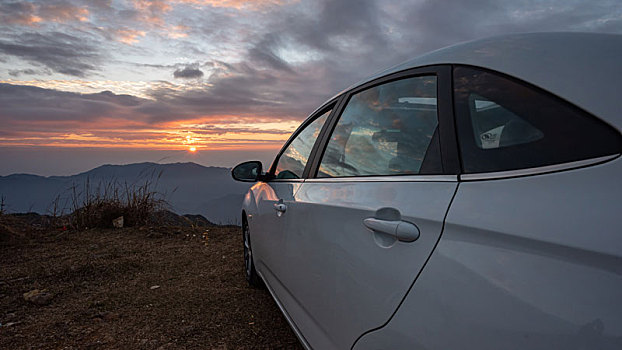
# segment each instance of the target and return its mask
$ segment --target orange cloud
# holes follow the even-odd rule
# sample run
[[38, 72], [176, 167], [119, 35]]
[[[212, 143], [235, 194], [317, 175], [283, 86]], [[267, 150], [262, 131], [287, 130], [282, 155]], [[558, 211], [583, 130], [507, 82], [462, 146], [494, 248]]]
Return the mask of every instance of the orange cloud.
[[13, 18], [10, 18], [6, 19], [6, 23], [11, 24], [16, 24], [33, 26], [41, 22], [42, 18], [38, 16], [32, 15], [28, 14], [30, 15], [24, 15]]
[[72, 21], [81, 21], [83, 22], [88, 20], [89, 13], [88, 9], [68, 4], [50, 4], [39, 7], [38, 12], [39, 15], [43, 20], [62, 23]]
[[168, 0], [134, 0], [134, 8], [142, 10], [147, 10], [152, 12], [156, 12], [163, 13], [170, 11], [172, 8]]
[[117, 40], [121, 42], [126, 44], [131, 45], [138, 42], [139, 41], [138, 37], [144, 37], [146, 33], [145, 31], [142, 31], [130, 29], [119, 29], [114, 32], [117, 36]]
[[245, 8], [250, 9], [257, 9], [273, 5], [281, 5], [285, 3], [292, 2], [291, 0], [257, 0], [253, 1], [243, 0], [173, 0], [174, 2], [179, 3], [189, 4], [201, 6], [208, 6], [217, 7], [232, 8], [241, 9]]
[[[214, 7], [256, 10], [262, 9], [274, 5], [280, 5], [299, 0], [256, 0], [252, 1], [242, 0], [133, 0], [133, 7], [137, 10], [139, 14], [137, 19], [144, 23], [153, 25], [162, 29], [166, 24], [164, 17], [166, 14], [173, 10], [174, 5], [184, 4], [199, 7], [207, 6]], [[173, 26], [168, 29], [167, 37], [175, 39], [187, 37], [187, 27], [183, 26]]]
[[15, 5], [17, 7], [11, 10], [2, 8], [0, 14], [0, 22], [8, 24], [15, 24], [32, 26], [42, 21], [41, 17], [37, 16], [35, 13], [36, 9], [35, 5], [25, 2]]
[[172, 26], [168, 28], [166, 34], [168, 37], [173, 39], [184, 38], [188, 36], [187, 32], [190, 28], [186, 26], [182, 25], [178, 25], [176, 26]]
[[26, 2], [5, 5], [10, 7], [0, 8], [0, 22], [8, 24], [17, 24], [21, 25], [34, 26], [44, 22], [52, 22], [63, 23], [73, 21], [87, 21], [90, 13], [87, 8], [65, 3], [40, 5]]
[[139, 11], [141, 15], [141, 20], [146, 23], [160, 26], [164, 25], [164, 21], [162, 17], [164, 14], [172, 10], [172, 7], [167, 0], [134, 0], [133, 4], [135, 9]]
[[123, 148], [169, 150], [186, 150], [190, 145], [202, 150], [241, 150], [245, 149], [270, 150], [278, 149], [287, 139], [293, 129], [299, 123], [289, 122], [256, 123], [251, 119], [232, 124], [228, 122], [207, 122], [215, 119], [223, 121], [231, 121], [231, 116], [218, 116], [194, 121], [200, 123], [170, 122], [155, 126], [135, 120], [108, 118], [100, 118], [95, 121], [26, 121], [12, 122], [8, 131], [0, 134], [0, 146], [39, 146], [70, 147]]

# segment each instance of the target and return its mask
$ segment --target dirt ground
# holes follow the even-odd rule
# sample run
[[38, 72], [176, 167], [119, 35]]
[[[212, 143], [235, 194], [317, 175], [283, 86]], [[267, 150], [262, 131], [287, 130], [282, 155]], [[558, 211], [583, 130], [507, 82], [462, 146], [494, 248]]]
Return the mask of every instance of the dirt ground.
[[[137, 229], [95, 229], [78, 232], [54, 230], [32, 229], [6, 224], [0, 226], [0, 349], [24, 349], [35, 348], [58, 349], [175, 349], [179, 348], [194, 349], [302, 349], [267, 290], [249, 288], [243, 276], [241, 235], [238, 227], [219, 227], [196, 229], [149, 228]], [[37, 289], [33, 298], [26, 302], [23, 294]]]

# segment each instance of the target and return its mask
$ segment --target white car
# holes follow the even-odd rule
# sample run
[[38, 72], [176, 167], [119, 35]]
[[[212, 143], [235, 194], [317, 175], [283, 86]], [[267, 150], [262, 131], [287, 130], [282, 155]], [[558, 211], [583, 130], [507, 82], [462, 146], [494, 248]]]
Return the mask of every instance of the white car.
[[265, 284], [306, 349], [622, 349], [622, 72], [622, 35], [572, 33], [514, 34], [447, 47], [398, 65], [336, 95], [311, 114], [280, 151], [270, 169], [264, 173], [260, 162], [245, 162], [232, 170], [234, 179], [257, 182], [247, 193], [242, 208], [246, 276], [251, 285]]

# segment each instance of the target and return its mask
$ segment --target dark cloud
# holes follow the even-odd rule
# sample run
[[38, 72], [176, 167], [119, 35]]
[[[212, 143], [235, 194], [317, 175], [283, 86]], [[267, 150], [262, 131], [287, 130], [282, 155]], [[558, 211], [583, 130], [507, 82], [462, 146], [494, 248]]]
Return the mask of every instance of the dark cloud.
[[263, 64], [270, 68], [277, 70], [285, 70], [293, 73], [293, 71], [289, 64], [276, 53], [280, 45], [280, 37], [274, 33], [270, 33], [265, 36], [249, 50], [247, 60], [254, 63]]
[[[203, 86], [181, 91], [169, 88], [161, 88], [151, 91], [150, 96], [156, 101], [144, 105], [139, 108], [140, 112], [150, 117], [153, 122], [157, 122], [201, 116], [237, 115], [241, 117], [262, 117], [280, 119], [301, 119], [332, 93], [310, 78], [315, 73], [305, 70], [299, 70], [300, 74], [296, 74], [286, 70], [272, 70], [250, 65], [246, 63], [232, 64], [225, 64], [221, 62], [216, 62], [214, 72], [209, 79], [209, 83]], [[316, 75], [321, 76], [325, 74], [321, 69]]]
[[358, 52], [372, 49], [379, 53], [388, 54], [382, 50], [388, 43], [382, 30], [379, 14], [383, 12], [379, 7], [378, 2], [371, 0], [326, 0], [320, 2], [322, 7], [318, 18], [307, 18], [302, 24], [295, 18], [289, 18], [286, 24], [293, 29], [292, 33], [296, 39], [311, 46], [327, 52], [338, 52], [350, 56]]
[[18, 57], [37, 65], [41, 65], [51, 70], [56, 72], [78, 77], [84, 77], [97, 70], [102, 58], [98, 45], [87, 38], [67, 34], [59, 32], [38, 33], [30, 32], [12, 36], [7, 40], [0, 40], [0, 53], [9, 56]]
[[89, 7], [99, 9], [103, 9], [105, 10], [111, 8], [112, 4], [112, 0], [83, 0], [83, 2], [89, 6]]
[[[314, 3], [314, 11], [304, 7], [278, 11], [264, 19], [266, 31], [257, 32], [249, 38], [251, 45], [246, 51], [244, 62], [221, 68], [227, 74], [209, 76], [210, 87], [201, 91], [183, 92], [156, 91], [157, 100], [162, 101], [164, 93], [181, 105], [203, 108], [210, 112], [251, 113], [284, 117], [303, 118], [327, 98], [353, 83], [375, 72], [429, 51], [462, 41], [515, 32], [538, 31], [622, 31], [620, 17], [612, 16], [611, 11], [614, 3], [604, 1], [597, 3], [571, 2], [554, 0], [545, 2], [477, 0], [470, 2], [458, 0], [413, 2], [409, 1], [384, 2], [376, 0], [322, 0]], [[302, 55], [302, 62], [288, 60], [287, 55]]]
[[[419, 54], [457, 42], [485, 36], [521, 31], [547, 29], [554, 18], [560, 30], [569, 30], [581, 23], [588, 23], [608, 14], [603, 10], [576, 10], [576, 4], [562, 10], [550, 12], [529, 8], [539, 14], [522, 13], [492, 0], [479, 0], [471, 5], [460, 1], [427, 1], [413, 5], [410, 1], [382, 7], [380, 2], [369, 0], [327, 0], [319, 2], [316, 13], [305, 14], [301, 12], [275, 13], [266, 25], [269, 31], [259, 32], [249, 38], [251, 44], [240, 63], [228, 63], [216, 61], [203, 65], [211, 71], [206, 86], [185, 91], [176, 89], [159, 89], [149, 92], [156, 102], [142, 105], [138, 110], [156, 122], [199, 116], [234, 115], [271, 117], [281, 119], [302, 119], [329, 97], [366, 76]], [[288, 61], [287, 55], [302, 55], [301, 61]], [[177, 71], [198, 69], [196, 64]], [[584, 13], [581, 18], [570, 16], [576, 12]]]
[[8, 73], [10, 76], [17, 77], [24, 74], [29, 75], [50, 75], [51, 73], [50, 71], [45, 69], [38, 70], [27, 68], [29, 69], [23, 69], [9, 70]]
[[[74, 126], [84, 123], [97, 123], [101, 121], [119, 120], [120, 124], [135, 123], [146, 125], [200, 118], [207, 121], [232, 123], [236, 121], [230, 116], [235, 115], [239, 116], [238, 122], [256, 120], [261, 117], [269, 119], [274, 118], [288, 119], [292, 117], [291, 110], [298, 112], [293, 117], [298, 117], [303, 113], [295, 107], [285, 109], [279, 101], [272, 100], [250, 87], [242, 89], [248, 78], [237, 81], [229, 81], [225, 84], [217, 84], [216, 88], [207, 86], [189, 91], [179, 91], [163, 88], [151, 92], [153, 100], [127, 95], [120, 95], [107, 91], [91, 94], [83, 94], [36, 87], [0, 83], [0, 121], [6, 128], [24, 122], [49, 122], [55, 124], [41, 124], [43, 128], [65, 128], [73, 122]], [[219, 133], [220, 129], [202, 127], [204, 132]], [[266, 78], [266, 88], [274, 82], [276, 78]], [[276, 91], [268, 93], [283, 99], [282, 95]], [[232, 94], [231, 89], [238, 89], [238, 93]]]
[[199, 78], [203, 77], [204, 73], [196, 66], [187, 66], [182, 69], [178, 69], [174, 71], [173, 76], [176, 78], [181, 78], [188, 79]]
[[525, 32], [560, 31], [577, 31], [622, 32], [622, 25], [615, 29], [607, 28], [607, 23], [616, 22], [607, 19], [612, 17], [612, 13], [622, 14], [622, 7], [610, 1], [592, 1], [588, 2], [556, 0], [534, 2], [530, 1], [513, 1], [475, 0], [467, 2], [458, 0], [449, 0], [445, 1], [425, 1], [414, 6], [404, 7], [393, 26], [405, 42], [409, 43], [413, 54], [419, 54], [463, 41], [510, 33]]
[[137, 117], [131, 113], [133, 108], [145, 103], [144, 99], [127, 95], [117, 95], [107, 91], [94, 94], [82, 94], [46, 89], [30, 86], [24, 86], [0, 83], [0, 120], [5, 125], [18, 121], [50, 121], [92, 122], [102, 118], [122, 119], [126, 118], [130, 120]]
[[[382, 33], [381, 26], [376, 14], [379, 10], [375, 2], [366, 0], [360, 1], [322, 1], [319, 16], [306, 16], [302, 13], [274, 14], [272, 21], [268, 24], [270, 31], [254, 35], [241, 63], [228, 63], [217, 61], [208, 64], [211, 73], [206, 86], [185, 91], [170, 89], [158, 89], [150, 92], [156, 102], [140, 106], [140, 112], [149, 115], [153, 121], [164, 121], [189, 115], [231, 115], [269, 117], [280, 119], [302, 119], [326, 99], [355, 81], [386, 65], [399, 62], [387, 60], [393, 55]], [[321, 58], [308, 61], [304, 54], [300, 62], [287, 62], [287, 50], [294, 57], [305, 50], [317, 53]]]

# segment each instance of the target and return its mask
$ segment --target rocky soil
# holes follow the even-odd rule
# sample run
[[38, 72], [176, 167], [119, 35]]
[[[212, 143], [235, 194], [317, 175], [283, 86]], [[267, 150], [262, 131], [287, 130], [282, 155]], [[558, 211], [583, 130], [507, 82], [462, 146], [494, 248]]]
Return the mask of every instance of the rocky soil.
[[302, 349], [267, 290], [249, 288], [243, 276], [241, 233], [238, 227], [181, 228], [159, 227], [112, 229], [95, 229], [80, 231], [36, 227], [4, 214], [0, 222], [0, 349], [39, 349], [248, 349], [263, 348]]

